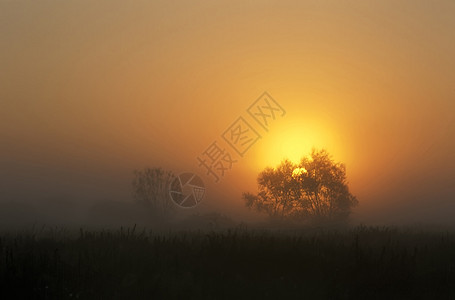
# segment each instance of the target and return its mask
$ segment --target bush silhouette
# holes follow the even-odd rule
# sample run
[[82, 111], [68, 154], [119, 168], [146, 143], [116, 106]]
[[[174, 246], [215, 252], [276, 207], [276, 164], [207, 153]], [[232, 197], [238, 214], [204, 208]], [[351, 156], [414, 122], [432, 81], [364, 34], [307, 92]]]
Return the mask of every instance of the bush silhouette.
[[157, 217], [165, 218], [169, 216], [174, 206], [169, 196], [169, 186], [173, 179], [175, 178], [172, 172], [166, 171], [160, 168], [145, 168], [142, 170], [138, 170], [134, 171], [134, 178], [132, 183], [133, 189], [133, 196], [136, 202], [145, 206], [153, 214]]

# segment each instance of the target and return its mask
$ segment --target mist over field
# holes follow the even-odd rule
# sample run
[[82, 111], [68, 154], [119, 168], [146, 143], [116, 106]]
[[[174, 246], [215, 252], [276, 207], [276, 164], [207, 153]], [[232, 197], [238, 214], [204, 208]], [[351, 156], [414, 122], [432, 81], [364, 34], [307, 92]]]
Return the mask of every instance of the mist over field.
[[304, 299], [454, 299], [455, 285], [455, 1], [323, 1], [315, 0], [253, 1], [81, 0], [0, 0], [0, 299], [195, 299]]
[[[257, 175], [267, 166], [274, 167], [285, 158], [297, 161], [314, 147], [328, 150], [336, 161], [345, 163], [350, 190], [361, 202], [352, 212], [351, 223], [381, 224], [452, 223], [455, 199], [454, 51], [454, 4], [447, 0], [430, 7], [425, 1], [392, 3], [387, 1], [346, 5], [333, 1], [240, 2], [195, 3], [156, 1], [126, 3], [122, 1], [67, 1], [60, 3], [49, 1], [1, 1], [0, 78], [0, 223], [7, 225], [42, 224], [64, 224], [78, 226], [99, 223], [131, 224], [148, 222], [144, 212], [133, 204], [131, 185], [133, 171], [148, 167], [160, 167], [178, 174], [188, 172], [198, 173], [206, 184], [206, 196], [201, 205], [189, 211], [179, 211], [182, 216], [217, 212], [241, 223], [262, 218], [246, 209], [241, 199], [242, 192], [255, 192]], [[265, 90], [287, 111], [283, 118], [277, 118], [267, 131], [257, 126], [261, 138], [216, 184], [195, 159], [233, 123]], [[224, 149], [232, 151], [225, 142]]]

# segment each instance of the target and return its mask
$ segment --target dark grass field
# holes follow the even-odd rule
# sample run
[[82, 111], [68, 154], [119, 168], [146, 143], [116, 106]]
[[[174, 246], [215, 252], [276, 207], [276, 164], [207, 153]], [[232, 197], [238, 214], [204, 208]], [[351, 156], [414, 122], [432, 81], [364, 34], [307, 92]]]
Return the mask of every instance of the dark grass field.
[[322, 230], [291, 232], [266, 231], [238, 229], [214, 232], [178, 232], [166, 234], [135, 230], [69, 232], [57, 229], [36, 233], [2, 234], [0, 241], [0, 299], [240, 299], [455, 299], [455, 233], [451, 232], [371, 227], [362, 227], [344, 231]]

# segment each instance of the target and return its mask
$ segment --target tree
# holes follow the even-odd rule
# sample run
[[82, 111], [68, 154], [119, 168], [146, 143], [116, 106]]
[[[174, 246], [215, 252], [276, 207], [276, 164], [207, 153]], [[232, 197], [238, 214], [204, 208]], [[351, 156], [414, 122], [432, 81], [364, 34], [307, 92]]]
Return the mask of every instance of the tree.
[[160, 168], [145, 168], [142, 170], [134, 170], [133, 189], [133, 196], [136, 202], [145, 206], [153, 212], [153, 213], [158, 214], [164, 217], [168, 216], [172, 209], [173, 205], [169, 196], [169, 186], [174, 178], [173, 172], [165, 171]]
[[284, 160], [277, 168], [271, 168], [269, 167], [260, 173], [257, 179], [259, 192], [255, 195], [248, 193], [244, 193], [243, 196], [247, 207], [255, 209], [260, 212], [264, 212], [268, 214], [272, 217], [283, 217], [289, 215], [294, 210], [295, 200], [300, 197], [300, 191], [297, 180], [292, 175], [296, 166], [288, 160]]
[[247, 207], [266, 213], [273, 218], [285, 218], [292, 217], [312, 219], [321, 219], [335, 221], [346, 221], [353, 207], [358, 204], [357, 198], [350, 193], [346, 178], [346, 169], [344, 164], [334, 162], [325, 150], [318, 151], [313, 149], [309, 158], [303, 158], [299, 164], [294, 164], [288, 160], [284, 160], [277, 168], [267, 168], [258, 175], [258, 194], [244, 193], [243, 198]]

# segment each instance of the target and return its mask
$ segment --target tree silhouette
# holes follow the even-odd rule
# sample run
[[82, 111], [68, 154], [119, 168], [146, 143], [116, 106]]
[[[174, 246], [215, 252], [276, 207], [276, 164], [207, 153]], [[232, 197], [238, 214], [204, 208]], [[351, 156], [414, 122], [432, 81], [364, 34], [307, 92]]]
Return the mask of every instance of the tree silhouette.
[[288, 160], [284, 160], [277, 168], [267, 168], [258, 175], [258, 194], [244, 193], [243, 198], [247, 207], [266, 213], [273, 218], [285, 218], [292, 217], [322, 220], [339, 221], [346, 221], [353, 207], [358, 204], [357, 198], [349, 192], [346, 176], [346, 170], [344, 164], [334, 162], [325, 150], [312, 150], [310, 157], [302, 159], [299, 164], [294, 164]]
[[173, 172], [165, 171], [160, 168], [145, 168], [142, 170], [134, 170], [134, 178], [132, 183], [133, 187], [133, 196], [136, 202], [145, 206], [153, 213], [164, 217], [168, 216], [172, 209], [173, 205], [169, 196], [168, 189], [170, 184], [174, 178]]

